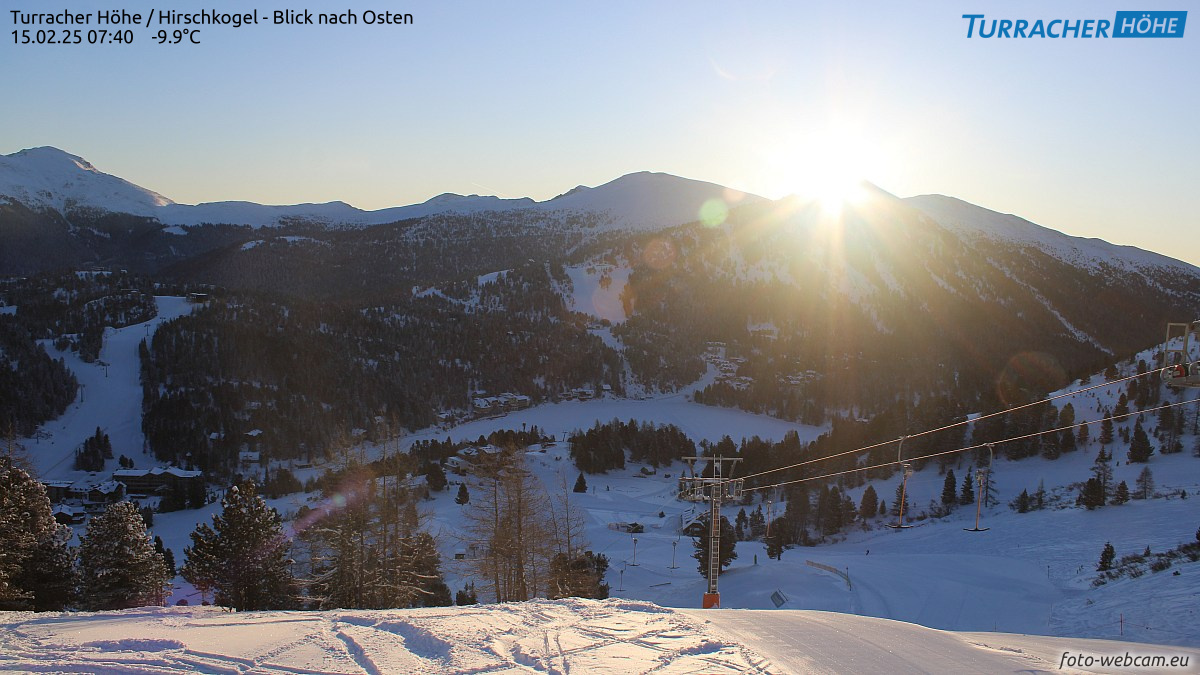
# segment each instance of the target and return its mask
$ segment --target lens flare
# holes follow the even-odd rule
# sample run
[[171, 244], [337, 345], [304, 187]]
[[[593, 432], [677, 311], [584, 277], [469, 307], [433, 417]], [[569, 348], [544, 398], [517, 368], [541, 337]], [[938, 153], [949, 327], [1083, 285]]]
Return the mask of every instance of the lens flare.
[[698, 214], [700, 222], [707, 227], [716, 227], [726, 222], [729, 214], [729, 208], [727, 204], [724, 200], [716, 198], [711, 198], [704, 202], [700, 208]]

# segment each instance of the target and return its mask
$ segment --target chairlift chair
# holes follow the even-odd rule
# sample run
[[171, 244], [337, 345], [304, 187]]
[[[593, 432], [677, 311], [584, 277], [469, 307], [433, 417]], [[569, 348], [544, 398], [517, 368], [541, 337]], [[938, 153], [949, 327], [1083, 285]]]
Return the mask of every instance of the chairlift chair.
[[[1200, 387], [1200, 361], [1190, 362], [1190, 345], [1193, 335], [1200, 333], [1200, 321], [1196, 321], [1190, 324], [1186, 323], [1168, 323], [1166, 337], [1164, 345], [1164, 367], [1160, 372], [1165, 384], [1171, 388]], [[1182, 345], [1176, 349], [1171, 346], [1172, 338], [1182, 338]]]

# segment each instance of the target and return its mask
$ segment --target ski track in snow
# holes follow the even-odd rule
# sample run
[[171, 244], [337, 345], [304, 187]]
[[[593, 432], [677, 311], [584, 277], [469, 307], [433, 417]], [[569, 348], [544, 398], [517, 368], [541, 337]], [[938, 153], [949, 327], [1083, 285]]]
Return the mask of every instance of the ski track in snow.
[[137, 609], [114, 612], [64, 614], [0, 613], [0, 671], [75, 673], [316, 675], [418, 673], [544, 673], [562, 675], [590, 673], [740, 673], [949, 672], [1027, 673], [1056, 671], [1063, 652], [1095, 654], [1155, 654], [1200, 657], [1196, 649], [995, 633], [952, 633], [903, 622], [818, 611], [672, 610], [636, 601], [569, 599], [467, 607], [363, 611], [230, 613], [211, 607]]
[[765, 672], [763, 659], [741, 645], [725, 641], [696, 628], [692, 620], [643, 602], [571, 600], [460, 608], [340, 612], [252, 612], [232, 614], [213, 608], [144, 609], [88, 614], [39, 615], [30, 613], [0, 613], [0, 671], [40, 672], [333, 674], [542, 672], [562, 674], [594, 672], [728, 673]]

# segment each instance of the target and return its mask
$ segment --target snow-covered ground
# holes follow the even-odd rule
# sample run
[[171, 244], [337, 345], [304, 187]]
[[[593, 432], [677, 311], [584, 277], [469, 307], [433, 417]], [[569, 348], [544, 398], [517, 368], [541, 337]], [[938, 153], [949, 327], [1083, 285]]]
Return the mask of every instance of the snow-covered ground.
[[75, 352], [55, 350], [50, 341], [43, 341], [51, 356], [63, 358], [82, 386], [80, 393], [62, 416], [43, 425], [38, 436], [21, 441], [34, 463], [40, 480], [75, 480], [87, 478], [89, 473], [74, 470], [74, 451], [99, 427], [112, 441], [114, 457], [125, 455], [136, 459], [138, 468], [146, 465], [150, 458], [143, 455], [144, 437], [141, 426], [142, 395], [138, 346], [143, 339], [149, 339], [160, 324], [191, 312], [193, 306], [182, 297], [156, 296], [157, 316], [152, 320], [118, 329], [107, 328], [99, 360], [90, 364], [81, 360]]
[[[1188, 658], [1189, 668], [1160, 669], [1156, 672], [1194, 672], [1200, 653], [1193, 649], [1071, 639], [1052, 639], [997, 633], [980, 635], [942, 632], [906, 623], [820, 612], [789, 611], [753, 612], [729, 610], [675, 611], [644, 602], [569, 599], [459, 608], [371, 611], [227, 613], [213, 608], [144, 609], [92, 614], [0, 613], [0, 670], [30, 672], [147, 673], [379, 674], [408, 673], [743, 673], [952, 672], [1029, 673], [1058, 671], [1064, 654], [1093, 656], [1145, 655]], [[1113, 672], [1097, 664], [1091, 668], [1067, 668], [1064, 672]]]
[[[200, 608], [90, 615], [4, 615], [0, 620], [0, 669], [94, 672], [494, 672], [583, 668], [609, 672], [771, 672], [875, 670], [903, 664], [901, 670], [1013, 672], [1056, 669], [1062, 651], [1117, 654], [1129, 646], [1092, 643], [1084, 638], [1099, 638], [1178, 647], [1200, 646], [1200, 563], [1191, 562], [1092, 588], [1096, 562], [1105, 542], [1113, 542], [1119, 557], [1149, 549], [1159, 553], [1195, 539], [1200, 491], [1200, 460], [1192, 455], [1194, 436], [1184, 434], [1185, 452], [1150, 457], [1160, 497], [1091, 511], [1073, 507], [1078, 484], [1089, 476], [1098, 447], [1094, 442], [1058, 459], [996, 460], [991, 474], [1001, 505], [983, 511], [985, 533], [969, 533], [975, 509], [963, 507], [945, 519], [918, 518], [910, 530], [855, 529], [822, 546], [793, 548], [771, 561], [760, 542], [739, 542], [737, 559], [720, 579], [723, 608], [771, 611], [694, 613], [659, 610], [646, 603], [683, 609], [698, 608], [705, 584], [692, 557], [693, 541], [677, 532], [697, 508], [674, 499], [680, 463], [643, 476], [641, 465], [587, 478], [589, 492], [571, 496], [586, 517], [591, 548], [611, 558], [607, 581], [616, 600], [539, 602], [502, 607], [374, 612], [227, 614]], [[109, 369], [65, 356], [85, 387], [83, 399], [26, 444], [45, 480], [84, 477], [70, 467], [74, 448], [98, 426], [110, 433], [116, 453], [141, 457], [137, 344], [161, 322], [189, 311], [180, 298], [160, 298], [156, 320], [107, 333], [101, 357]], [[776, 441], [793, 430], [806, 442], [825, 430], [689, 401], [685, 393], [636, 400], [608, 398], [552, 404], [406, 436], [399, 448], [424, 438], [471, 440], [495, 430], [535, 425], [555, 438], [601, 421], [634, 419], [676, 424], [695, 440], [758, 436]], [[463, 587], [466, 570], [453, 560], [464, 507], [454, 503], [455, 485], [426, 503], [451, 589]], [[578, 473], [562, 440], [547, 449], [530, 448], [526, 463], [552, 492], [573, 483]], [[157, 514], [153, 528], [181, 563], [189, 532], [219, 507], [214, 504], [200, 510]], [[943, 477], [932, 462], [909, 479], [908, 493], [917, 515], [941, 494]], [[1098, 418], [1097, 409], [1114, 406], [1123, 383], [1072, 396], [1079, 422]], [[1050, 509], [1016, 514], [1006, 504], [1024, 489], [1033, 493], [1041, 483], [1050, 494]], [[1113, 479], [1133, 487], [1143, 465], [1130, 465], [1118, 444]], [[271, 502], [285, 514], [316, 497], [297, 493]], [[899, 477], [871, 482], [879, 496], [890, 501]], [[646, 531], [633, 535], [613, 530], [611, 523], [641, 522]], [[965, 455], [953, 468], [959, 484], [971, 467]], [[830, 566], [848, 574], [851, 584], [807, 562]], [[182, 583], [173, 599], [197, 600]], [[922, 662], [917, 645], [938, 645]], [[786, 641], [795, 634], [809, 641], [801, 648]], [[846, 491], [857, 503], [865, 486]], [[780, 515], [777, 495], [766, 514]], [[934, 630], [982, 632], [987, 635], [950, 634]], [[1143, 421], [1153, 434], [1154, 414]]]

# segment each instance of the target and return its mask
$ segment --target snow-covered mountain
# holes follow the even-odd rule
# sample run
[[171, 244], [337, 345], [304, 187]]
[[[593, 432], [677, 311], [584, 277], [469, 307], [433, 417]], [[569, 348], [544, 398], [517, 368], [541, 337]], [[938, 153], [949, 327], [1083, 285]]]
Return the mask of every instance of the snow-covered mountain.
[[601, 218], [601, 228], [638, 230], [673, 226], [698, 219], [699, 207], [712, 198], [734, 203], [760, 202], [763, 198], [734, 191], [718, 185], [659, 173], [642, 172], [627, 175], [595, 188], [581, 186], [543, 203], [530, 198], [504, 199], [493, 196], [442, 194], [422, 203], [368, 211], [337, 201], [322, 204], [268, 205], [237, 201], [204, 203], [196, 205], [181, 204], [115, 176], [101, 172], [85, 159], [52, 147], [40, 147], [0, 156], [0, 196], [34, 209], [49, 208], [65, 216], [80, 210], [130, 214], [154, 219], [166, 226], [195, 226], [209, 224], [246, 225], [253, 227], [270, 227], [297, 221], [328, 226], [370, 226], [435, 215], [528, 210], [535, 213], [590, 214]]
[[52, 147], [40, 147], [20, 151], [9, 155], [0, 155], [0, 196], [21, 202], [32, 207], [46, 207], [62, 212], [83, 208], [93, 208], [106, 211], [128, 213], [141, 216], [152, 216], [164, 207], [175, 205], [170, 199], [117, 177], [101, 172], [84, 159]]
[[996, 212], [955, 198], [941, 195], [920, 195], [903, 200], [968, 242], [983, 240], [1025, 246], [1033, 246], [1062, 261], [1081, 268], [1097, 270], [1106, 265], [1115, 265], [1130, 271], [1158, 268], [1176, 268], [1194, 275], [1200, 268], [1163, 255], [1129, 246], [1115, 245], [1100, 239], [1071, 236], [1034, 223], [1018, 216]]

